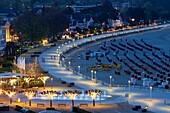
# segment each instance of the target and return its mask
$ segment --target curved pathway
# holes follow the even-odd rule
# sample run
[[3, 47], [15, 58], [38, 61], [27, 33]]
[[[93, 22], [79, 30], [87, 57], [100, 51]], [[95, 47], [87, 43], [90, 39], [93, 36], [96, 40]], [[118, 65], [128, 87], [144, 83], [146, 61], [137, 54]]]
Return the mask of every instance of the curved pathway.
[[[169, 106], [164, 104], [164, 100], [168, 100], [170, 92], [165, 92], [154, 90], [152, 91], [148, 89], [144, 89], [131, 87], [112, 87], [104, 86], [100, 83], [97, 83], [97, 84], [88, 80], [84, 77], [84, 78], [75, 74], [71, 71], [68, 71], [66, 68], [59, 64], [59, 59], [58, 55], [55, 59], [51, 59], [51, 56], [55, 56], [59, 53], [65, 52], [74, 46], [85, 43], [86, 42], [100, 38], [104, 38], [110, 36], [119, 35], [132, 32], [137, 32], [141, 30], [145, 30], [149, 28], [141, 28], [143, 29], [138, 29], [134, 30], [126, 31], [115, 33], [105, 34], [87, 38], [66, 43], [62, 45], [54, 47], [53, 47], [42, 54], [40, 56], [38, 60], [39, 60], [39, 64], [41, 65], [44, 70], [49, 71], [49, 74], [54, 77], [59, 78], [68, 82], [75, 82], [77, 86], [78, 86], [84, 89], [99, 89], [105, 91], [110, 94], [113, 95], [118, 95], [121, 97], [115, 98], [117, 99], [105, 101], [105, 103], [112, 103], [123, 102], [127, 101], [131, 104], [136, 105], [141, 105], [143, 109], [146, 106], [148, 106], [148, 109], [154, 112], [160, 113], [166, 113], [170, 112], [170, 108]], [[126, 93], [130, 93], [130, 98], [125, 98], [125, 95]], [[45, 59], [45, 61], [41, 60], [44, 59]]]

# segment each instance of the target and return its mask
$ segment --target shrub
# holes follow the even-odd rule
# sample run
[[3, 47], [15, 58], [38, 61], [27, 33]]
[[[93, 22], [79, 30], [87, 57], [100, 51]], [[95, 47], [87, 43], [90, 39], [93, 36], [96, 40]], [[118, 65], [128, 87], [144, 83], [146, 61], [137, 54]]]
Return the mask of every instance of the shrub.
[[30, 89], [32, 87], [43, 87], [44, 85], [42, 81], [40, 80], [31, 80], [29, 84]]

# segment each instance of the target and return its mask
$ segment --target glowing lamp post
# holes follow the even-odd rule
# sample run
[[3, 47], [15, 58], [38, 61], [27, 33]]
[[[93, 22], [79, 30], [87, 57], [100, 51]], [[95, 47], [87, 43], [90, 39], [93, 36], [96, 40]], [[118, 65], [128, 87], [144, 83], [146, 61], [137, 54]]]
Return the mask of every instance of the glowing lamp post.
[[152, 100], [152, 86], [150, 86], [150, 100]]
[[97, 84], [97, 78], [96, 73], [98, 72], [94, 71], [95, 81]]
[[45, 88], [45, 86], [47, 79], [51, 78], [48, 76], [40, 76], [39, 79], [42, 80], [42, 81], [44, 85], [44, 90]]
[[93, 70], [91, 70], [91, 79], [93, 82]]
[[80, 75], [80, 66], [78, 66], [78, 72]]
[[4, 93], [9, 96], [10, 100], [10, 104], [12, 104], [12, 97], [17, 93], [16, 90], [4, 90]]
[[64, 95], [72, 100], [72, 106], [74, 106], [74, 101], [76, 97], [80, 94], [81, 94], [81, 92], [77, 90], [72, 91], [70, 90], [63, 92]]
[[134, 18], [131, 19], [134, 23], [135, 19]]
[[100, 90], [94, 89], [96, 90], [89, 90], [85, 91], [86, 94], [92, 98], [93, 102], [93, 106], [95, 106], [95, 100], [96, 96], [101, 94], [102, 92]]
[[69, 62], [69, 69], [70, 71], [70, 66], [71, 62], [69, 60], [68, 64]]
[[128, 81], [129, 89], [128, 93], [130, 94], [130, 85], [131, 81], [129, 79]]
[[51, 76], [51, 90], [52, 88], [52, 84], [53, 78]]
[[54, 96], [57, 96], [62, 93], [56, 91], [50, 90], [52, 91], [44, 91], [39, 94], [41, 94], [49, 97], [50, 101], [50, 107], [52, 107], [52, 101]]
[[110, 76], [110, 87], [112, 87], [112, 76]]
[[59, 51], [60, 50], [56, 49], [58, 55], [59, 52]]
[[58, 52], [60, 55], [60, 46], [58, 46]]
[[32, 90], [29, 90], [21, 92], [26, 96], [27, 96], [27, 97], [29, 100], [29, 106], [31, 106], [31, 101], [34, 96], [35, 95], [37, 91]]

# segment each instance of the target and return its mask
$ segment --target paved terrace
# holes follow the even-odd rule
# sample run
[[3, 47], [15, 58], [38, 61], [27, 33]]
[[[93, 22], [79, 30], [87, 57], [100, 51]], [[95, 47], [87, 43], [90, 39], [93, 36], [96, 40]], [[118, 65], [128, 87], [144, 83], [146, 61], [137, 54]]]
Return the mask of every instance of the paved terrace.
[[[101, 81], [98, 83], [91, 82], [87, 77], [83, 77], [76, 74], [71, 70], [66, 69], [66, 67], [62, 66], [59, 62], [59, 57], [56, 57], [56, 59], [51, 59], [51, 56], [57, 55], [62, 53], [63, 52], [67, 51], [73, 47], [77, 46], [77, 45], [85, 43], [90, 41], [95, 40], [102, 38], [106, 38], [106, 37], [119, 35], [142, 31], [152, 29], [156, 29], [154, 28], [156, 27], [150, 27], [148, 28], [144, 28], [133, 30], [114, 33], [105, 34], [92, 37], [86, 38], [79, 40], [73, 41], [63, 44], [59, 46], [53, 47], [42, 54], [40, 56], [38, 60], [39, 60], [39, 64], [41, 65], [44, 70], [48, 71], [50, 75], [59, 78], [68, 82], [75, 82], [76, 85], [84, 89], [99, 89], [105, 91], [107, 91], [108, 94], [113, 95], [119, 95], [119, 97], [115, 99], [110, 99], [104, 102], [105, 103], [109, 104], [113, 103], [124, 102], [128, 101], [130, 104], [135, 105], [141, 105], [143, 109], [144, 108], [148, 105], [148, 109], [156, 113], [168, 113], [170, 112], [170, 108], [169, 106], [164, 104], [164, 100], [168, 100], [170, 92], [166, 91], [159, 90], [153, 89], [153, 91], [148, 90], [150, 89], [144, 88], [134, 87], [130, 87], [130, 98], [125, 98], [125, 94], [129, 92], [129, 86], [125, 87], [110, 87], [107, 85], [103, 85]], [[170, 25], [163, 25], [161, 26], [157, 26], [156, 28], [160, 27], [166, 27]]]

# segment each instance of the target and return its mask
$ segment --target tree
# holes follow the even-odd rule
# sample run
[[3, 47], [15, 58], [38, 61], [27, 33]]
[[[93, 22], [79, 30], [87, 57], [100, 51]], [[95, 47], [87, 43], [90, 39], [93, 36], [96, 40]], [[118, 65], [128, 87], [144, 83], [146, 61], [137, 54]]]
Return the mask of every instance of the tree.
[[99, 20], [101, 23], [105, 22], [103, 23], [107, 22], [108, 19], [116, 19], [118, 15], [118, 11], [113, 8], [112, 3], [108, 0], [103, 0], [102, 2], [101, 13], [99, 17], [100, 17]]
[[68, 14], [72, 15], [74, 12], [74, 10], [70, 7], [66, 7], [63, 12], [64, 14]]
[[28, 63], [30, 64], [26, 65], [26, 73], [31, 77], [39, 78], [37, 77], [40, 76], [42, 71], [42, 70], [38, 64], [37, 62], [37, 58], [35, 58], [33, 63]]
[[43, 19], [42, 15], [38, 15], [34, 14], [31, 12], [27, 12], [17, 18], [14, 22], [14, 29], [16, 32], [20, 37], [20, 41], [29, 41], [33, 42], [37, 41], [41, 41], [42, 39], [47, 37], [47, 25], [44, 25], [43, 21], [42, 17]]
[[68, 29], [69, 23], [69, 22], [67, 18], [60, 12], [58, 8], [49, 8], [45, 9], [44, 15], [45, 21], [48, 26], [48, 31], [49, 29], [48, 33], [49, 32], [54, 36], [55, 36], [60, 33], [63, 32], [67, 27]]
[[[135, 21], [135, 24], [137, 24], [141, 21], [139, 20], [145, 20], [146, 16], [144, 9], [140, 8], [129, 8], [125, 13], [130, 19], [134, 18], [135, 20], [134, 19], [133, 25]], [[133, 20], [129, 20], [130, 22]], [[139, 16], [139, 14], [140, 14], [140, 15]]]
[[150, 20], [152, 17], [151, 10], [152, 12], [153, 7], [150, 1], [148, 1], [144, 4], [143, 8], [145, 8], [146, 13], [145, 11], [146, 15], [146, 20]]
[[0, 9], [7, 9], [5, 8], [9, 7], [10, 1], [8, 0], [0, 0]]
[[[48, 34], [51, 33], [52, 33], [54, 37], [56, 35], [60, 32], [64, 31], [68, 25], [69, 22], [63, 14], [61, 14], [59, 10], [55, 8], [45, 8], [45, 7], [41, 9], [35, 9], [31, 11], [27, 12], [26, 12], [17, 18], [14, 22], [14, 29], [18, 36], [20, 36], [20, 40], [22, 41], [26, 41], [35, 42], [40, 41], [45, 38], [47, 38]], [[42, 13], [36, 13], [40, 10], [42, 10]]]

